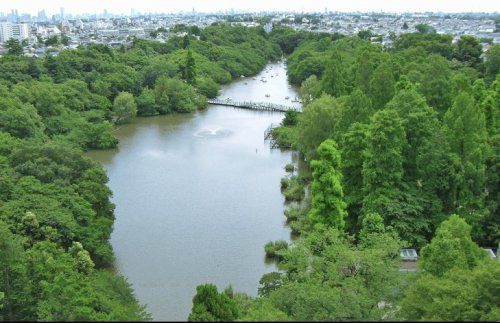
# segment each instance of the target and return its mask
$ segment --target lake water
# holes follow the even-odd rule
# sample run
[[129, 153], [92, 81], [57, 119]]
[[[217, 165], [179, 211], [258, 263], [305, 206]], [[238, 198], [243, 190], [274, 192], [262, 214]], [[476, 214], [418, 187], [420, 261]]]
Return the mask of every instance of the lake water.
[[[272, 151], [263, 139], [265, 129], [272, 123], [279, 123], [284, 117], [283, 113], [263, 112], [210, 105], [207, 110], [191, 114], [180, 114], [136, 119], [115, 131], [120, 143], [117, 149], [89, 152], [90, 156], [101, 162], [109, 177], [109, 185], [114, 195], [112, 200], [116, 205], [114, 230], [110, 239], [115, 252], [117, 271], [129, 280], [140, 303], [145, 304], [155, 320], [186, 320], [191, 308], [197, 285], [204, 283], [215, 283], [221, 291], [231, 284], [234, 290], [256, 295], [259, 280], [263, 274], [277, 269], [274, 264], [265, 262], [264, 243], [279, 239], [290, 240], [290, 230], [285, 223], [283, 197], [280, 192], [280, 179], [285, 175], [284, 166], [292, 160], [291, 152]], [[291, 105], [290, 100], [298, 94], [287, 83], [284, 64], [271, 64], [255, 78], [242, 78], [222, 88], [221, 97], [236, 100], [264, 101]], [[263, 75], [267, 83], [260, 81]]]

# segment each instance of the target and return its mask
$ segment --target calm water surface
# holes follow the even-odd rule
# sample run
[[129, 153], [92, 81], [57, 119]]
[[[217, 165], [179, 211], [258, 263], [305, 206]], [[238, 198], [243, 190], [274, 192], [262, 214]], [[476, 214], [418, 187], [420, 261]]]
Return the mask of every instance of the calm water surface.
[[[114, 194], [113, 201], [116, 205], [116, 217], [111, 242], [115, 252], [117, 269], [132, 285], [139, 302], [146, 305], [155, 320], [186, 320], [190, 311], [197, 284], [212, 282], [222, 289], [231, 284], [234, 290], [256, 295], [259, 279], [264, 273], [276, 270], [275, 264], [266, 264], [263, 246], [267, 241], [281, 239], [290, 240], [290, 230], [285, 224], [283, 197], [280, 192], [280, 178], [285, 175], [284, 165], [291, 162], [291, 153], [272, 150], [263, 140], [264, 130], [272, 123], [279, 123], [284, 115], [280, 113], [262, 112], [210, 105], [207, 110], [188, 115], [172, 115], [137, 119], [115, 131], [120, 141], [118, 149], [89, 152], [90, 156], [100, 161], [106, 170], [110, 180], [109, 185]], [[243, 78], [222, 89], [221, 97], [239, 100], [266, 101], [291, 104], [285, 97], [295, 98], [296, 92], [287, 85], [286, 74], [283, 64], [270, 64], [257, 78]], [[260, 81], [261, 76], [266, 76], [266, 83]]]

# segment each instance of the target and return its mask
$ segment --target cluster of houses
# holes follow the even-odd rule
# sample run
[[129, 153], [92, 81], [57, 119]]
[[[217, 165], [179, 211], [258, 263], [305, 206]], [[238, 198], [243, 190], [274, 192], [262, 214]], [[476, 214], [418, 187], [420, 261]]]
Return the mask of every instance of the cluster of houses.
[[[7, 51], [3, 45], [8, 39], [13, 38], [22, 41], [26, 56], [38, 57], [44, 55], [48, 51], [53, 53], [63, 49], [70, 49], [91, 43], [106, 44], [114, 47], [129, 46], [134, 38], [152, 39], [165, 42], [173, 35], [180, 35], [173, 28], [177, 23], [202, 28], [219, 21], [254, 26], [262, 25], [266, 32], [270, 32], [275, 24], [285, 25], [298, 29], [318, 32], [339, 33], [347, 35], [354, 35], [363, 30], [369, 30], [374, 36], [374, 40], [390, 47], [395, 35], [408, 32], [415, 32], [417, 24], [426, 24], [438, 33], [451, 34], [455, 41], [463, 35], [473, 35], [481, 39], [484, 51], [492, 44], [500, 43], [500, 27], [494, 15], [488, 14], [387, 14], [376, 13], [370, 14], [330, 12], [310, 14], [265, 12], [257, 13], [215, 13], [205, 14], [197, 13], [193, 11], [189, 13], [143, 15], [115, 16], [107, 14], [88, 16], [80, 16], [73, 18], [69, 15], [65, 16], [63, 11], [50, 19], [46, 18], [44, 13], [36, 18], [26, 14], [6, 17], [0, 13], [0, 56]], [[54, 43], [54, 36], [59, 41]]]

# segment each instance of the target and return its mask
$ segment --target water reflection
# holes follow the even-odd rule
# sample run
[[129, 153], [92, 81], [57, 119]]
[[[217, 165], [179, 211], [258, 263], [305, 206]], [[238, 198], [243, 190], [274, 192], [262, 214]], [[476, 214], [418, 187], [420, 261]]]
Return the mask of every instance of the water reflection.
[[[272, 123], [280, 123], [283, 113], [278, 113], [211, 106], [205, 111], [184, 115], [180, 114], [147, 118], [136, 118], [133, 122], [118, 129], [116, 133], [120, 140], [119, 149], [92, 152], [88, 154], [101, 162], [107, 171], [114, 197], [116, 219], [111, 240], [116, 256], [116, 268], [131, 283], [140, 302], [146, 305], [155, 320], [185, 320], [191, 309], [191, 302], [198, 284], [212, 282], [222, 289], [231, 284], [234, 290], [256, 295], [259, 280], [264, 273], [276, 270], [276, 265], [265, 261], [264, 245], [269, 241], [282, 239], [290, 242], [290, 230], [285, 223], [283, 197], [280, 191], [280, 178], [286, 175], [283, 166], [292, 161], [291, 152], [270, 149], [263, 139], [264, 130]], [[272, 70], [279, 73], [265, 83], [249, 78], [242, 79], [222, 89], [222, 96], [257, 101], [265, 101], [264, 93], [270, 93], [269, 100], [296, 96], [295, 92], [287, 86], [283, 65], [275, 64]]]

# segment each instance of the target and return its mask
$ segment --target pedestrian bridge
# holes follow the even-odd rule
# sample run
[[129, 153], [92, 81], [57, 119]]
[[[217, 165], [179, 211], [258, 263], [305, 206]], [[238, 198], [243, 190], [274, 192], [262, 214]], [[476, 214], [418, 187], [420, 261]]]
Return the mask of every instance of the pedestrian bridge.
[[289, 110], [297, 111], [301, 111], [300, 107], [288, 106], [267, 102], [262, 102], [240, 101], [236, 101], [225, 99], [227, 100], [219, 99], [209, 99], [206, 101], [210, 104], [226, 106], [230, 106], [240, 108], [256, 110], [269, 111], [285, 112]]

